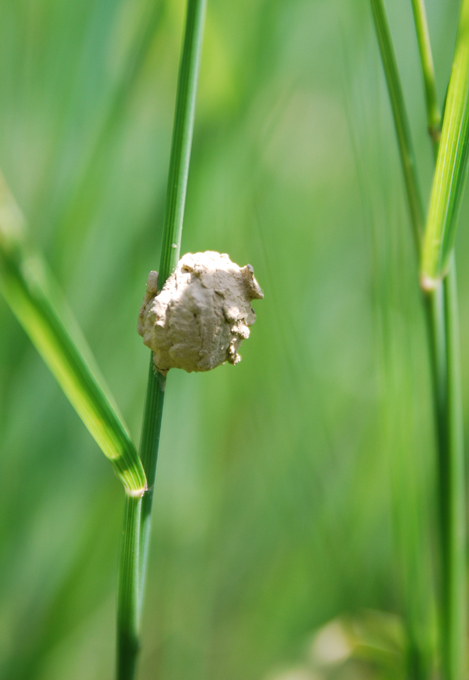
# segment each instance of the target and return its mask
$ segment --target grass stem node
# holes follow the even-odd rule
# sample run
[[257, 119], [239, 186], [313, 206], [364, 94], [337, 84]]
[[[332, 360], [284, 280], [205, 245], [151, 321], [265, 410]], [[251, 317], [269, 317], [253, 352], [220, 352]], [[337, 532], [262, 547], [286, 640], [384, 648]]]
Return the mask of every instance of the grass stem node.
[[421, 289], [425, 292], [431, 292], [436, 290], [440, 286], [442, 282], [442, 278], [434, 278], [424, 274], [420, 278], [420, 283]]

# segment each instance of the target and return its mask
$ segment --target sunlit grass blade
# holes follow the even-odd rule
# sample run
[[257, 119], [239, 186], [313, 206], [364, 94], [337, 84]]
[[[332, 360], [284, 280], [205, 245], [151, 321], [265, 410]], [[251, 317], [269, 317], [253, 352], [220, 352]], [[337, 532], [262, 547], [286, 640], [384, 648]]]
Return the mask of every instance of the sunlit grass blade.
[[441, 139], [431, 197], [427, 225], [425, 231], [422, 256], [421, 284], [424, 289], [430, 289], [436, 286], [439, 279], [443, 278], [446, 273], [451, 252], [453, 247], [457, 223], [458, 210], [466, 176], [469, 135], [469, 0], [463, 0], [460, 13], [455, 53], [448, 92]]
[[41, 355], [85, 425], [113, 466], [115, 472], [130, 495], [141, 496], [146, 488], [146, 480], [143, 468], [123, 421], [93, 363], [90, 352], [79, 332], [44, 262], [27, 245], [22, 216], [0, 174], [0, 288], [9, 305]]

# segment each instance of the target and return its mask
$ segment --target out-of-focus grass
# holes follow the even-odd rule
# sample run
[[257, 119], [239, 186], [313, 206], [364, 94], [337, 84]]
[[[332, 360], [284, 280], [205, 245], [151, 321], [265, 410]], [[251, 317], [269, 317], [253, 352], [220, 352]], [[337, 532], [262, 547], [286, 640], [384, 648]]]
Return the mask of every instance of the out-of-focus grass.
[[[406, 576], [402, 557], [411, 546], [418, 508], [425, 508], [431, 483], [432, 429], [422, 315], [415, 287], [412, 249], [392, 127], [367, 2], [260, 0], [232, 3], [210, 0], [182, 251], [221, 250], [241, 264], [252, 263], [266, 295], [240, 365], [202, 375], [170, 374], [154, 504], [155, 520], [143, 630], [141, 677], [169, 680], [263, 680], [283, 668], [300, 664], [313, 631], [335, 616], [368, 608], [402, 614]], [[183, 0], [123, 1], [0, 0], [0, 164], [41, 248], [62, 285], [135, 438], [140, 430], [148, 357], [134, 328], [147, 274], [158, 262], [167, 166], [184, 6]], [[15, 680], [105, 680], [112, 677], [117, 556], [122, 509], [121, 487], [2, 300], [0, 304], [0, 676]], [[409, 2], [389, 3], [419, 159], [428, 163], [431, 152], [425, 136], [423, 98]], [[444, 94], [453, 44], [457, 3], [428, 2], [440, 94]], [[468, 382], [469, 272], [460, 266], [464, 386]], [[436, 527], [423, 524], [417, 541], [423, 569], [429, 560], [428, 544]], [[143, 53], [137, 53], [150, 20], [154, 33]], [[459, 253], [467, 252], [469, 235], [460, 230]]]

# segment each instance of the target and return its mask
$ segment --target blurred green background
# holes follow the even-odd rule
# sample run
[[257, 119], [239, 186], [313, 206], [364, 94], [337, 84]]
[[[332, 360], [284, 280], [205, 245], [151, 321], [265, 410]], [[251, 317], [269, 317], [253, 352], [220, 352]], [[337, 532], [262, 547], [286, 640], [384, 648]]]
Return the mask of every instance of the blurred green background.
[[[398, 678], [406, 644], [405, 612], [415, 606], [424, 625], [432, 616], [432, 547], [435, 532], [433, 432], [426, 345], [412, 246], [392, 122], [367, 0], [209, 0], [182, 251], [226, 251], [239, 265], [252, 264], [266, 297], [254, 305], [259, 318], [242, 350], [243, 363], [196, 376], [174, 370], [169, 375], [155, 496], [153, 535], [143, 625], [141, 680], [321, 680], [325, 678]], [[139, 437], [149, 355], [135, 329], [148, 271], [158, 267], [174, 100], [185, 7], [184, 0], [0, 0], [0, 165], [29, 223], [32, 241], [43, 251], [84, 331], [136, 441]], [[123, 506], [122, 487], [7, 307], [0, 298], [0, 677], [11, 680], [111, 680], [114, 666], [117, 565]], [[412, 124], [424, 194], [428, 198], [432, 165], [410, 0], [394, 0], [388, 8]], [[448, 82], [459, 2], [427, 2], [441, 102]], [[461, 227], [458, 242], [465, 421], [469, 426], [469, 270], [465, 265], [469, 233]], [[385, 642], [372, 643], [384, 659], [361, 665], [328, 663], [348, 658], [342, 621], [364, 628], [363, 639], [383, 631], [398, 651], [387, 654]], [[467, 201], [461, 217], [463, 227], [469, 215]]]

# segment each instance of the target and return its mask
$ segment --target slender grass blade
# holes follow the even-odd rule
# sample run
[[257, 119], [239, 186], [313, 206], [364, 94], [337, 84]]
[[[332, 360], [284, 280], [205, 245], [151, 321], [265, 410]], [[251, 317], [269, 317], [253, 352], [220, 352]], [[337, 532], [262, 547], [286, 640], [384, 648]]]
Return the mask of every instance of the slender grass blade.
[[90, 352], [63, 300], [54, 281], [40, 257], [29, 249], [26, 239], [23, 218], [0, 174], [0, 289], [11, 308], [80, 417], [113, 466], [115, 472], [130, 495], [141, 496], [146, 488], [146, 480], [142, 465], [121, 417], [96, 369]]
[[455, 53], [449, 86], [441, 139], [431, 197], [428, 217], [423, 244], [421, 282], [423, 289], [433, 289], [446, 273], [455, 238], [458, 211], [466, 174], [469, 143], [469, 0], [464, 0], [461, 7]]

